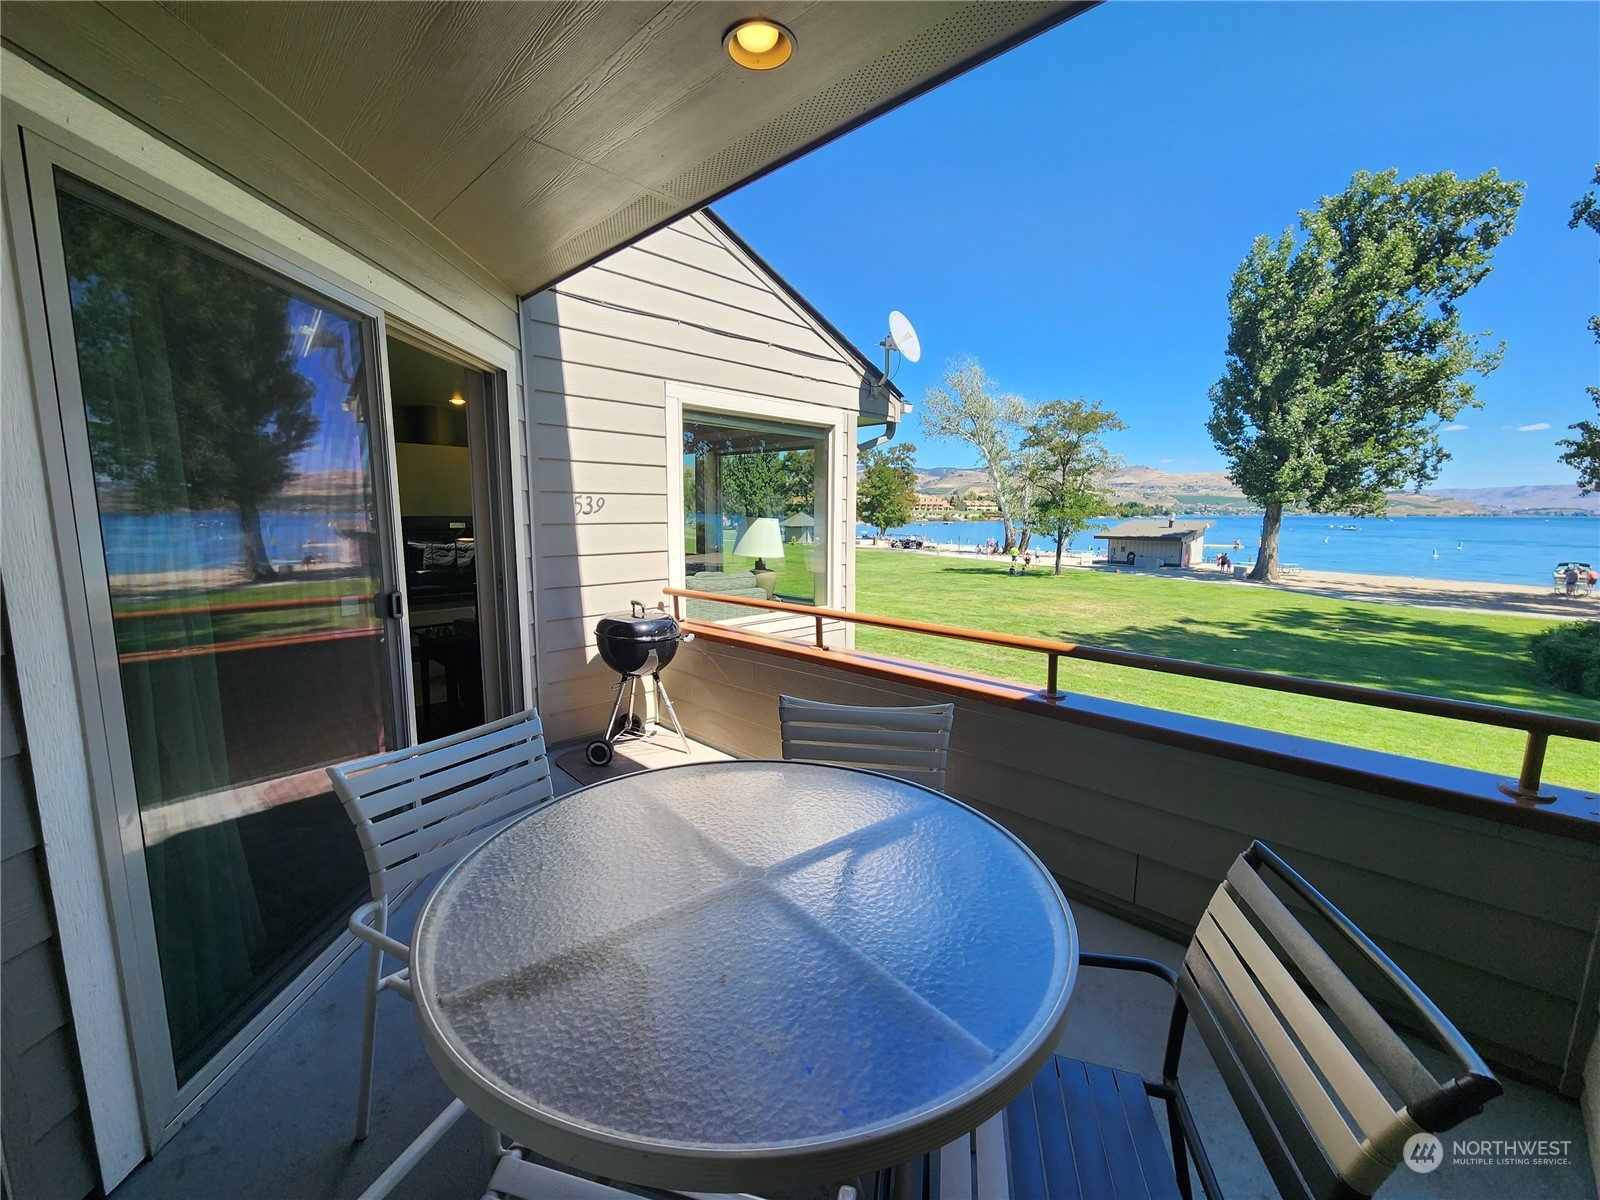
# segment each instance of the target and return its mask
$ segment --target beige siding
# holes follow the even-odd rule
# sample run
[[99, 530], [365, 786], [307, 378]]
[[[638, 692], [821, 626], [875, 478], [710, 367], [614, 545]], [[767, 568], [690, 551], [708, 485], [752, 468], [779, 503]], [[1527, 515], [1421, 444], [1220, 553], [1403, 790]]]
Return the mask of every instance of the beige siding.
[[[1073, 895], [1185, 937], [1232, 859], [1257, 837], [1280, 852], [1389, 952], [1490, 1059], [1574, 1093], [1595, 1026], [1596, 921], [1600, 911], [1600, 849], [1589, 844], [961, 698], [952, 737], [948, 788], [1022, 835]], [[674, 700], [691, 736], [732, 754], [768, 757], [780, 754], [775, 697], [782, 692], [840, 703], [908, 705], [947, 698], [900, 684], [701, 640], [687, 647], [674, 668]]]
[[3, 886], [3, 928], [0, 932], [0, 1135], [4, 1141], [7, 1179], [17, 1200], [84, 1196], [96, 1186], [98, 1176], [43, 855], [30, 768], [20, 728], [16, 722], [15, 680], [8, 635], [0, 635], [0, 882]]
[[[530, 402], [540, 656], [540, 704], [553, 742], [593, 733], [603, 723], [615, 678], [601, 665], [591, 644], [594, 620], [637, 599], [653, 605], [669, 580], [671, 539], [683, 536], [669, 504], [670, 473], [679, 469], [669, 422], [668, 388], [681, 385], [739, 394], [739, 403], [798, 402], [849, 415], [828, 483], [839, 499], [835, 511], [854, 514], [855, 416], [860, 404], [862, 368], [707, 219], [696, 214], [652, 235], [523, 303], [524, 341]], [[847, 582], [855, 551], [849, 527], [841, 517], [831, 566], [838, 580]], [[592, 515], [575, 513], [574, 494], [604, 497], [605, 507]]]

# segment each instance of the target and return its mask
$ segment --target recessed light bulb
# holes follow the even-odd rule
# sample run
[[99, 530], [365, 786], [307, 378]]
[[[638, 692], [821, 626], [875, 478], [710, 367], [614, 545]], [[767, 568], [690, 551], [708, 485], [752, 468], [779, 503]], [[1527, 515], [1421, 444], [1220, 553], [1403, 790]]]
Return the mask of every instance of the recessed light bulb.
[[788, 61], [794, 52], [795, 44], [793, 33], [777, 23], [766, 19], [754, 18], [730, 28], [723, 36], [724, 48], [735, 63], [744, 68], [760, 72], [776, 69]]
[[778, 42], [781, 33], [775, 25], [761, 21], [753, 21], [740, 27], [736, 32], [735, 37], [742, 48], [751, 54], [763, 54], [771, 50]]
[[456, 407], [464, 407], [467, 403], [464, 397], [459, 393], [454, 393], [449, 398], [449, 404]]

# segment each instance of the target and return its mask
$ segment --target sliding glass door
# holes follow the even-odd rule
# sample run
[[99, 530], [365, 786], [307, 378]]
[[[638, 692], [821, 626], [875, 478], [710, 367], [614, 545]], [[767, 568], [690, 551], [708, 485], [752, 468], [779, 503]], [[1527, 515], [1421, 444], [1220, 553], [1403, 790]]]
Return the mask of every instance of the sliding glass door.
[[323, 953], [364, 890], [365, 872], [352, 829], [327, 785], [325, 766], [397, 746], [410, 738], [403, 623], [398, 612], [376, 317], [258, 264], [57, 167], [34, 188], [65, 440], [119, 811], [134, 803], [142, 878], [156, 953], [177, 1105], [186, 1084], [252, 1023], [287, 982]]

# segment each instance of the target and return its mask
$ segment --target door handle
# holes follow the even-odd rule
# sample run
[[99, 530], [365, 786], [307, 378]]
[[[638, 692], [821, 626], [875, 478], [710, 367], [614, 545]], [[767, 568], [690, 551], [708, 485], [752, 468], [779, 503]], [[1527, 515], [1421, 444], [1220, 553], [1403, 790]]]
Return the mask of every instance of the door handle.
[[377, 596], [379, 615], [384, 618], [398, 620], [404, 616], [404, 592], [395, 590]]

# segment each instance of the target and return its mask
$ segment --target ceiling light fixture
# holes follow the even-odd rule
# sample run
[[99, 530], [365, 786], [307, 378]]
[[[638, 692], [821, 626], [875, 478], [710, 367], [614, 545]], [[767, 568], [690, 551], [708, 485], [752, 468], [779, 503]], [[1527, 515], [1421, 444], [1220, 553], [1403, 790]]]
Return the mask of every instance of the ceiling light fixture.
[[785, 27], [764, 19], [752, 19], [740, 23], [729, 29], [724, 38], [724, 47], [735, 63], [750, 70], [763, 71], [775, 69], [789, 60], [795, 48], [795, 38]]
[[463, 396], [459, 392], [452, 394], [449, 398], [449, 404], [456, 407], [464, 407], [467, 402]]

